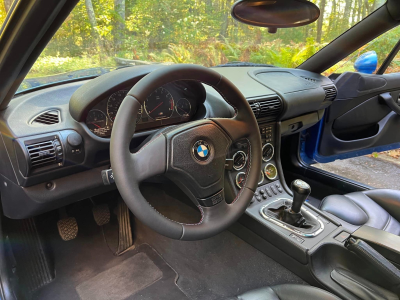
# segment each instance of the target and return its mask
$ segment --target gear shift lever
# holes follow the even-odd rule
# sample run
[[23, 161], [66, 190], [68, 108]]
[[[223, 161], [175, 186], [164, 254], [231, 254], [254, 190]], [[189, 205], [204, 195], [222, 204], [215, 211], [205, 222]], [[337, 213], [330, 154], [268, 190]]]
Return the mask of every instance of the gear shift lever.
[[309, 195], [310, 195], [311, 191], [309, 184], [308, 184], [302, 180], [298, 179], [295, 179], [291, 184], [291, 189], [293, 193], [293, 200], [291, 210], [291, 212], [296, 213], [300, 213], [302, 205]]

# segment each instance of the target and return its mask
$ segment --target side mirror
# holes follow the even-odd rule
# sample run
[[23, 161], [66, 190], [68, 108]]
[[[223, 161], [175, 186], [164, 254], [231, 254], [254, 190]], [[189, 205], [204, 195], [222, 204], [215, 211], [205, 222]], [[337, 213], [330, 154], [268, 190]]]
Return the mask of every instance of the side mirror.
[[354, 67], [357, 72], [363, 73], [370, 74], [374, 73], [377, 67], [378, 62], [378, 58], [377, 55], [375, 51], [370, 51], [363, 54], [358, 58], [354, 64]]

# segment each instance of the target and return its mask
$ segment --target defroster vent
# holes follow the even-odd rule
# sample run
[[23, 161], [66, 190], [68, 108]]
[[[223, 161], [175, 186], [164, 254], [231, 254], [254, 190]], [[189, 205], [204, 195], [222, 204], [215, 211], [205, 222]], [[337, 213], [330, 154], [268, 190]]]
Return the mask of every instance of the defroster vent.
[[45, 112], [44, 112], [35, 117], [31, 122], [31, 124], [38, 124], [51, 125], [56, 124], [60, 122], [60, 112], [57, 110], [50, 110]]

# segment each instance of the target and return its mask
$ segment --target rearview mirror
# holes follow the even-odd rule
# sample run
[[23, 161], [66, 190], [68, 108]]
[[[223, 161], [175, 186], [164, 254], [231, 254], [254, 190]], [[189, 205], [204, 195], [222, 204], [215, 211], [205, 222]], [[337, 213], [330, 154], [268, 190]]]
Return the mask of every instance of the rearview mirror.
[[319, 8], [314, 4], [305, 0], [278, 0], [280, 1], [270, 0], [261, 1], [253, 0], [240, 0], [233, 5], [231, 11], [232, 17], [240, 22], [251, 25], [262, 27], [268, 27], [270, 33], [275, 33], [278, 28], [284, 28], [304, 26], [313, 22], [319, 18], [320, 12]]

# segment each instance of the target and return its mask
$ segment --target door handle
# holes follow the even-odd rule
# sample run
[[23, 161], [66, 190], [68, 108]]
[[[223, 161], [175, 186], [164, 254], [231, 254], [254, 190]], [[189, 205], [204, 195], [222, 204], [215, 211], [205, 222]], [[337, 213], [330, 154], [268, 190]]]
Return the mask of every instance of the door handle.
[[385, 102], [387, 106], [399, 115], [400, 115], [400, 107], [397, 102], [393, 99], [392, 95], [388, 92], [384, 93], [379, 95], [379, 99], [383, 100], [384, 104]]

